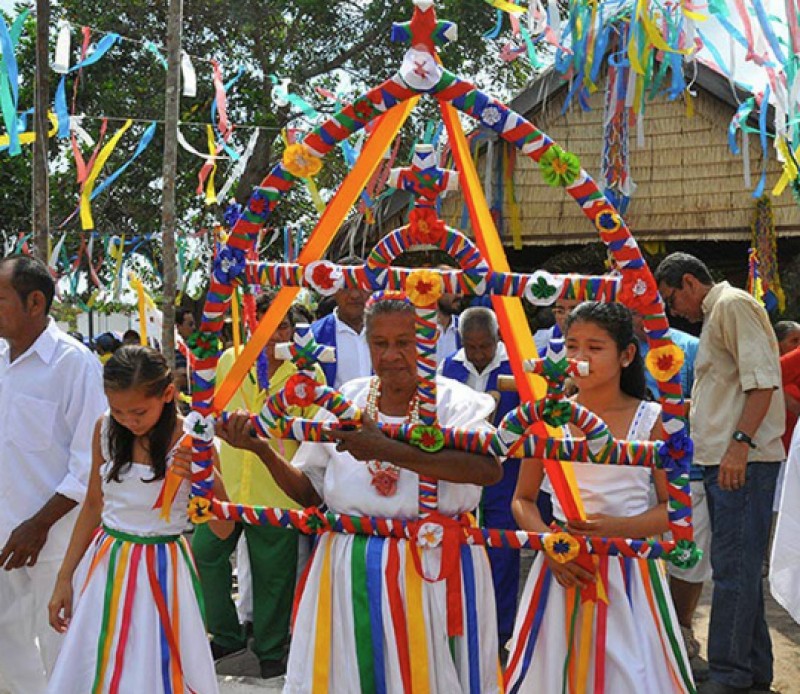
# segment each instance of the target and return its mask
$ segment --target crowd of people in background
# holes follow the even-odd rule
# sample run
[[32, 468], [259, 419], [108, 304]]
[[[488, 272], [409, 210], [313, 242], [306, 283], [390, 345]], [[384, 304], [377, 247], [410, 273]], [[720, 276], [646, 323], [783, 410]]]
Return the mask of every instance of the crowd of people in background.
[[[576, 589], [602, 582], [609, 608], [603, 626], [605, 691], [694, 691], [718, 694], [771, 690], [773, 666], [762, 581], [783, 466], [800, 409], [800, 324], [786, 321], [771, 325], [765, 309], [747, 293], [715, 280], [700, 259], [676, 252], [660, 263], [654, 277], [671, 314], [702, 326], [698, 337], [672, 328], [668, 335], [684, 352], [681, 380], [696, 455], [690, 472], [694, 534], [704, 558], [692, 568], [629, 563], [620, 558], [595, 571], [573, 560], [561, 565], [540, 552], [520, 592], [520, 551], [472, 547], [462, 559], [463, 589], [454, 600], [442, 580], [414, 588], [405, 567], [414, 551], [401, 540], [328, 534], [315, 544], [294, 530], [218, 520], [194, 527], [190, 542], [198, 573], [194, 576], [186, 542], [189, 457], [181, 447], [181, 417], [190, 411], [190, 363], [178, 352], [174, 369], [134, 331], [101, 334], [91, 341], [59, 329], [49, 314], [55, 288], [45, 265], [26, 257], [0, 259], [0, 408], [0, 467], [8, 483], [0, 513], [0, 665], [0, 674], [15, 693], [107, 691], [124, 676], [143, 689], [167, 680], [203, 694], [216, 691], [213, 662], [250, 648], [265, 679], [287, 673], [286, 692], [305, 692], [322, 671], [331, 691], [346, 691], [356, 676], [366, 691], [402, 691], [422, 668], [434, 691], [503, 691], [496, 661], [507, 662], [506, 685], [522, 692], [561, 690], [572, 648], [563, 635], [577, 623], [591, 623], [594, 607], [570, 604]], [[497, 459], [445, 449], [434, 454], [387, 440], [373, 422], [415, 422], [418, 414], [413, 307], [398, 299], [373, 302], [366, 291], [347, 287], [320, 304], [317, 315], [296, 304], [282, 321], [226, 409], [231, 415], [213, 448], [220, 498], [243, 504], [287, 508], [323, 505], [334, 512], [395, 518], [415, 518], [419, 476], [439, 479], [439, 510], [452, 518], [470, 512], [480, 526], [543, 532], [559, 527], [579, 535], [650, 537], [667, 533], [666, 477], [643, 468], [572, 465], [589, 515], [584, 523], [568, 523], [538, 460]], [[576, 402], [601, 415], [618, 439], [662, 439], [658, 384], [642, 363], [649, 350], [641, 316], [620, 305], [558, 300], [533, 338], [542, 357], [553, 339], [564, 336], [568, 355], [588, 362], [589, 370], [570, 384]], [[458, 295], [442, 295], [438, 304], [439, 421], [451, 426], [492, 427], [520, 404], [507, 354], [493, 309]], [[350, 397], [367, 415], [360, 432], [341, 431], [336, 445], [254, 438], [243, 412], [255, 412], [297, 372], [293, 364], [275, 359], [275, 345], [290, 340], [297, 324], [310, 322], [317, 343], [335, 348], [337, 361], [317, 366], [317, 378]], [[427, 632], [426, 653], [407, 651], [397, 634], [414, 627], [397, 614], [397, 600], [415, 590], [427, 590], [420, 614]], [[704, 584], [713, 585], [707, 661], [694, 630], [694, 617]], [[181, 307], [174, 324], [185, 342], [198, 329], [197, 315]], [[239, 355], [229, 339], [218, 363], [217, 384], [223, 380]], [[313, 635], [335, 618], [341, 643], [324, 648]], [[447, 617], [455, 602], [469, 617], [455, 635]], [[275, 295], [267, 290], [256, 298], [257, 318], [267, 311]], [[312, 404], [290, 414], [308, 419], [328, 417]], [[673, 598], [654, 614], [650, 587]], [[180, 603], [180, 625], [170, 624], [163, 611]], [[599, 648], [585, 662], [593, 672], [600, 667]], [[583, 433], [566, 426], [560, 435], [579, 438]], [[130, 629], [133, 617], [152, 631]], [[420, 572], [435, 572], [423, 559]]]

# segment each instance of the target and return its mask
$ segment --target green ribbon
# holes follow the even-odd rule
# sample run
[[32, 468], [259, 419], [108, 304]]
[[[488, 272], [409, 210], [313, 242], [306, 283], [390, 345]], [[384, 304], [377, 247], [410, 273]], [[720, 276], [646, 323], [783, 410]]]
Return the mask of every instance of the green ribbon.
[[143, 536], [127, 533], [107, 527], [103, 524], [103, 531], [108, 535], [118, 540], [139, 544], [147, 545], [164, 544], [174, 542], [180, 539], [180, 535], [156, 536]]
[[367, 581], [366, 557], [368, 537], [354, 534], [351, 551], [351, 593], [353, 606], [356, 652], [361, 692], [366, 693], [375, 691], [374, 657], [372, 643], [372, 632], [370, 618], [369, 597], [366, 589]]
[[114, 581], [117, 559], [122, 543], [118, 541], [113, 544], [110, 553], [109, 563], [107, 571], [103, 611], [100, 634], [98, 641], [95, 677], [92, 688], [93, 694], [100, 691], [103, 683], [99, 681], [102, 673], [103, 665], [103, 656], [106, 642], [109, 637], [109, 626], [112, 596], [115, 583]]

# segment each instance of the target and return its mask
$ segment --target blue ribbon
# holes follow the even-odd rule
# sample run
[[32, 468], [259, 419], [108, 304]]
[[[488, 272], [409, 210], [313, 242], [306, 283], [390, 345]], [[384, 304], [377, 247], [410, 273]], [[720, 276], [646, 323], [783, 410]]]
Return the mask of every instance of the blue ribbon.
[[99, 185], [94, 190], [91, 196], [91, 200], [96, 199], [101, 193], [115, 182], [127, 169], [144, 151], [150, 144], [154, 136], [157, 124], [154, 120], [147, 128], [143, 134], [132, 156], [114, 172], [110, 175]]
[[25, 10], [18, 15], [9, 30], [4, 18], [0, 12], [0, 47], [2, 51], [2, 61], [0, 61], [0, 89], [5, 97], [0, 96], [0, 103], [2, 103], [3, 118], [9, 135], [9, 152], [13, 157], [21, 152], [17, 114], [19, 77], [15, 52], [15, 48], [17, 44], [29, 10]]
[[767, 123], [767, 114], [769, 105], [770, 87], [768, 83], [765, 88], [760, 107], [759, 118], [759, 137], [762, 150], [762, 173], [758, 184], [755, 190], [752, 194], [754, 198], [759, 198], [763, 193], [766, 183], [768, 160], [769, 162]]
[[503, 17], [503, 12], [497, 8], [496, 13], [496, 24], [494, 28], [490, 30], [483, 34], [483, 38], [488, 39], [496, 39], [499, 35], [502, 29]]
[[70, 133], [69, 120], [69, 114], [67, 106], [65, 81], [68, 74], [92, 65], [102, 59], [109, 50], [120, 40], [120, 35], [113, 33], [105, 35], [97, 44], [94, 51], [86, 58], [82, 61], [74, 65], [61, 79], [57, 88], [54, 104], [54, 109], [59, 123], [58, 138], [68, 138]]

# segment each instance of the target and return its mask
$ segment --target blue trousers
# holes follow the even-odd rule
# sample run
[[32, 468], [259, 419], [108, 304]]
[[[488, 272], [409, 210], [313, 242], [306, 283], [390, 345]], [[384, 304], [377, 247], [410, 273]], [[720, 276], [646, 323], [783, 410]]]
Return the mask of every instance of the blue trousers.
[[762, 582], [762, 567], [768, 545], [772, 518], [772, 507], [779, 467], [779, 462], [748, 463], [744, 487], [734, 491], [723, 491], [718, 484], [719, 466], [705, 466], [704, 476], [712, 533], [710, 557], [713, 575], [713, 590], [708, 645], [708, 657], [711, 679], [729, 686], [746, 689], [756, 683], [771, 683], [773, 676], [773, 660], [771, 640], [765, 616]]

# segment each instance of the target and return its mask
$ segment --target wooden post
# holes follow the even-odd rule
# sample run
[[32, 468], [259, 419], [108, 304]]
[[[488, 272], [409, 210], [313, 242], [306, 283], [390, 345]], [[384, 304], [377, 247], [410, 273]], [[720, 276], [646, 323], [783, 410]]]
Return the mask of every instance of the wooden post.
[[163, 314], [162, 349], [171, 367], [175, 366], [175, 341], [174, 336], [176, 285], [177, 284], [175, 234], [176, 222], [176, 197], [177, 135], [180, 95], [180, 77], [182, 22], [182, 0], [169, 0], [167, 32], [167, 60], [168, 64], [166, 80], [163, 173], [162, 234], [163, 280], [164, 284], [162, 307]]
[[49, 218], [48, 135], [49, 124], [47, 115], [49, 106], [49, 42], [50, 0], [36, 0], [36, 56], [34, 114], [34, 127], [36, 138], [33, 147], [32, 193], [33, 203], [33, 230], [35, 255], [44, 262], [48, 263], [50, 225]]

